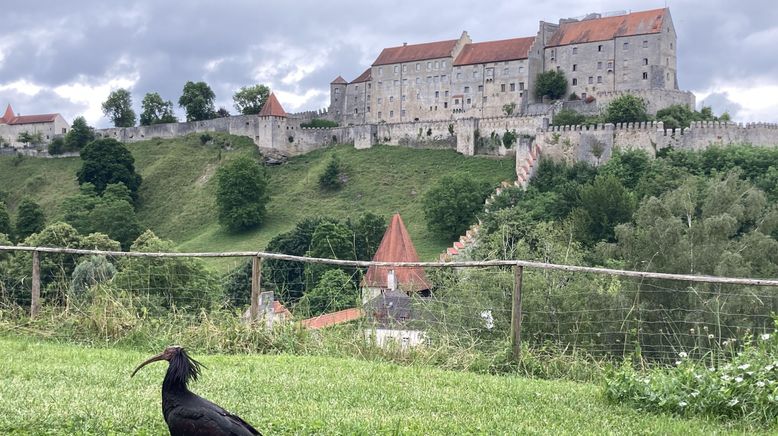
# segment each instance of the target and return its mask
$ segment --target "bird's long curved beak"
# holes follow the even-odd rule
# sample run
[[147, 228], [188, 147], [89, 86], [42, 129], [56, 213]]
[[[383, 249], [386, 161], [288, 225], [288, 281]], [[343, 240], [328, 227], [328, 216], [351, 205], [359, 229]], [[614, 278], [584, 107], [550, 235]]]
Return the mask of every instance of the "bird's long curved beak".
[[143, 367], [150, 363], [152, 363], [156, 361], [165, 360], [164, 357], [164, 353], [161, 353], [157, 355], [150, 358], [142, 363], [135, 369], [131, 375], [131, 378]]

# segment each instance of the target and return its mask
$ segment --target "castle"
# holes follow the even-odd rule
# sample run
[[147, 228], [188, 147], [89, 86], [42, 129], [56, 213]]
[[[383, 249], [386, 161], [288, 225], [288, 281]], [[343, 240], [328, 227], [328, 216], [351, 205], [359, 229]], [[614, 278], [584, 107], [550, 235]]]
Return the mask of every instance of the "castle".
[[50, 142], [54, 137], [66, 134], [70, 127], [66, 120], [59, 114], [21, 115], [15, 114], [10, 104], [9, 104], [0, 120], [0, 145], [16, 148], [24, 147], [26, 144], [19, 141], [19, 134], [26, 133], [34, 135], [39, 134], [41, 142], [46, 143]]
[[330, 105], [327, 112], [329, 118], [344, 125], [491, 117], [542, 112], [544, 108], [533, 92], [538, 73], [555, 70], [563, 72], [568, 81], [569, 97], [598, 102], [602, 106], [621, 93], [639, 91], [645, 96], [651, 112], [673, 104], [682, 104], [694, 107], [694, 94], [678, 91], [676, 34], [669, 8], [610, 15], [591, 14], [581, 19], [562, 19], [557, 25], [541, 21], [536, 36], [474, 43], [466, 31], [457, 39], [385, 48], [366, 71], [349, 83], [339, 76], [330, 85]]

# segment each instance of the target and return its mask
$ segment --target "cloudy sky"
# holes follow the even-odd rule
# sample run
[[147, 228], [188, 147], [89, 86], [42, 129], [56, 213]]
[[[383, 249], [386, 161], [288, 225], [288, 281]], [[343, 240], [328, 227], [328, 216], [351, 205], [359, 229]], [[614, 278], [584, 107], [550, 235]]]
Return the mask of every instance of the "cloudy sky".
[[4, 4], [0, 30], [0, 105], [11, 103], [18, 114], [60, 112], [69, 120], [83, 114], [93, 126], [108, 127], [99, 105], [113, 88], [130, 88], [137, 111], [146, 92], [157, 92], [176, 103], [186, 80], [205, 81], [215, 90], [217, 105], [233, 111], [231, 95], [241, 86], [263, 83], [275, 91], [288, 112], [326, 107], [330, 81], [339, 74], [351, 81], [373, 62], [383, 47], [456, 38], [466, 29], [475, 42], [536, 34], [539, 20], [555, 22], [560, 18], [580, 16], [590, 12], [633, 11], [669, 6], [678, 34], [680, 88], [695, 92], [698, 102], [712, 106], [715, 112], [729, 111], [736, 121], [778, 121], [778, 4], [771, 0], [660, 0], [613, 1], [555, 0], [492, 0], [487, 2], [447, 0], [381, 2], [328, 0], [279, 1], [187, 0], [175, 1], [33, 0]]

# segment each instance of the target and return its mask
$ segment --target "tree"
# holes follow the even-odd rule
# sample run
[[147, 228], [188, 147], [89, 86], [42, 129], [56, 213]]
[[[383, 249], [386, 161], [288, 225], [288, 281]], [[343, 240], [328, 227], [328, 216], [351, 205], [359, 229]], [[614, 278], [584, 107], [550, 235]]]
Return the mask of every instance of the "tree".
[[24, 131], [18, 134], [17, 141], [18, 141], [28, 145], [35, 145], [39, 144], [43, 141], [42, 132], [35, 132], [31, 133], [27, 131]]
[[83, 116], [79, 116], [74, 119], [70, 129], [65, 136], [65, 149], [68, 151], [74, 151], [79, 150], [95, 139], [95, 136], [93, 128], [89, 126]]
[[20, 241], [33, 234], [42, 231], [45, 225], [45, 217], [40, 205], [29, 198], [24, 198], [20, 203], [17, 210], [16, 229], [16, 234]]
[[60, 137], [58, 136], [53, 139], [48, 146], [48, 153], [51, 155], [59, 155], [65, 152], [65, 142], [64, 137]]
[[575, 125], [579, 125], [583, 124], [586, 120], [586, 116], [577, 112], [577, 111], [571, 109], [563, 108], [553, 115], [552, 125], [556, 126]]
[[357, 220], [353, 222], [349, 220], [348, 225], [351, 229], [354, 235], [354, 249], [357, 260], [371, 260], [376, 252], [386, 230], [387, 226], [387, 221], [384, 216], [380, 216], [370, 212], [368, 212], [359, 216]]
[[[345, 225], [340, 223], [328, 221], [323, 221], [316, 228], [311, 239], [310, 249], [305, 256], [332, 259], [337, 259], [354, 260], [355, 256], [353, 239], [355, 234]], [[326, 271], [333, 269], [338, 269], [338, 267], [325, 264], [312, 264], [307, 265], [305, 269], [306, 288], [310, 290], [316, 286], [319, 280]], [[341, 268], [351, 273], [356, 271], [352, 268]]]
[[300, 304], [307, 308], [310, 316], [314, 316], [326, 313], [342, 310], [356, 306], [358, 294], [357, 290], [348, 274], [339, 269], [330, 269], [323, 274], [314, 288], [306, 292]]
[[565, 76], [562, 71], [557, 71], [551, 70], [538, 74], [535, 86], [535, 95], [537, 99], [541, 99], [544, 97], [548, 97], [555, 100], [561, 98], [567, 94], [568, 84]]
[[215, 95], [211, 88], [204, 82], [196, 82], [188, 81], [183, 88], [183, 92], [179, 100], [179, 106], [185, 109], [187, 121], [196, 121], [212, 119], [215, 117], [214, 99]]
[[80, 184], [89, 183], [93, 184], [97, 194], [101, 194], [110, 183], [122, 183], [130, 190], [133, 200], [137, 200], [137, 192], [142, 180], [141, 176], [135, 172], [134, 159], [132, 155], [122, 143], [110, 138], [93, 141], [81, 150], [82, 167], [78, 170], [77, 175]]
[[423, 200], [425, 217], [429, 229], [435, 231], [448, 238], [456, 238], [464, 233], [475, 221], [476, 213], [482, 210], [484, 201], [488, 195], [490, 189], [487, 183], [477, 181], [465, 175], [444, 176], [433, 188], [426, 193]]
[[580, 206], [571, 212], [571, 219], [573, 223], [573, 227], [577, 240], [583, 243], [595, 243], [603, 240], [612, 242], [614, 238], [614, 229], [616, 225], [630, 221], [635, 207], [634, 196], [621, 184], [617, 178], [611, 175], [602, 175], [597, 177], [592, 184], [588, 184], [581, 188], [580, 195]]
[[142, 103], [142, 112], [140, 118], [140, 125], [144, 126], [167, 123], [174, 123], [178, 121], [173, 112], [173, 103], [170, 101], [164, 101], [158, 93], [154, 92], [145, 94]]
[[12, 226], [9, 213], [5, 204], [3, 201], [0, 201], [0, 234], [4, 234], [11, 239], [12, 236]]
[[644, 122], [650, 120], [647, 112], [645, 99], [629, 94], [625, 94], [612, 100], [608, 105], [605, 111], [604, 121], [607, 123], [617, 123]]
[[271, 90], [266, 86], [258, 83], [257, 85], [245, 87], [241, 87], [233, 96], [234, 106], [241, 114], [246, 115], [258, 114], [261, 110], [268, 98]]
[[91, 183], [85, 183], [82, 187], [82, 192], [63, 201], [64, 219], [81, 233], [86, 234], [100, 232], [121, 243], [121, 248], [127, 250], [135, 239], [140, 235], [141, 230], [132, 201], [131, 191], [122, 183], [108, 184], [102, 196], [97, 195]]
[[342, 188], [342, 182], [340, 178], [340, 173], [341, 169], [340, 162], [335, 154], [333, 155], [330, 160], [325, 169], [319, 177], [318, 181], [319, 187], [323, 190], [333, 191]]
[[216, 114], [215, 114], [217, 118], [223, 118], [230, 117], [231, 115], [227, 109], [223, 107], [220, 107], [216, 112]]
[[231, 231], [241, 231], [253, 228], [263, 223], [266, 211], [266, 205], [269, 200], [267, 189], [268, 179], [264, 168], [253, 160], [247, 157], [241, 157], [220, 168], [217, 172], [217, 189], [216, 200], [218, 212], [219, 222]]
[[136, 119], [136, 115], [132, 107], [132, 100], [130, 92], [126, 89], [121, 88], [111, 92], [106, 101], [102, 103], [102, 110], [105, 116], [112, 120], [116, 127], [131, 127], [135, 125]]

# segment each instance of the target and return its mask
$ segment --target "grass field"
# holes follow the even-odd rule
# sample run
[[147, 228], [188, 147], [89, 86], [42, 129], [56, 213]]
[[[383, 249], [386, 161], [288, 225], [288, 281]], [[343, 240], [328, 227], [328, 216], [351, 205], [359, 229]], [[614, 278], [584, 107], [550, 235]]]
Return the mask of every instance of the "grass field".
[[[420, 199], [432, 184], [447, 174], [466, 173], [497, 186], [500, 181], [514, 179], [514, 160], [462, 156], [451, 150], [419, 150], [399, 147], [377, 146], [368, 150], [356, 150], [350, 146], [338, 146], [320, 150], [291, 159], [284, 165], [269, 167], [271, 200], [265, 225], [258, 230], [242, 234], [229, 234], [218, 225], [214, 208], [215, 172], [220, 165], [238, 156], [256, 154], [256, 149], [248, 138], [214, 134], [216, 144], [201, 145], [198, 135], [173, 140], [150, 140], [127, 145], [136, 159], [136, 168], [143, 177], [138, 212], [142, 225], [152, 229], [160, 236], [173, 240], [181, 251], [261, 250], [273, 236], [292, 228], [297, 221], [307, 216], [322, 215], [344, 218], [369, 211], [387, 216], [400, 212], [422, 259], [433, 259], [453, 242], [428, 232], [424, 223]], [[0, 191], [6, 191], [13, 207], [22, 196], [30, 196], [41, 203], [50, 221], [62, 215], [59, 208], [63, 198], [76, 192], [78, 187], [74, 176], [81, 164], [79, 158], [47, 159], [0, 157]], [[330, 194], [319, 192], [317, 178], [334, 152], [346, 167], [347, 184], [340, 192]], [[232, 151], [219, 151], [221, 142], [230, 142]]]
[[[748, 434], [769, 433], [768, 429], [745, 427], [726, 427], [718, 423], [641, 413], [629, 408], [608, 405], [603, 402], [596, 385], [443, 371], [426, 367], [406, 367], [339, 358], [251, 355], [201, 356], [194, 350], [189, 351], [209, 368], [192, 390], [238, 414], [266, 434]], [[166, 430], [160, 410], [160, 389], [166, 366], [164, 362], [149, 366], [132, 379], [128, 376], [139, 362], [161, 350], [138, 351], [118, 349], [97, 349], [35, 341], [30, 339], [1, 337], [0, 346], [0, 434], [164, 434]]]

